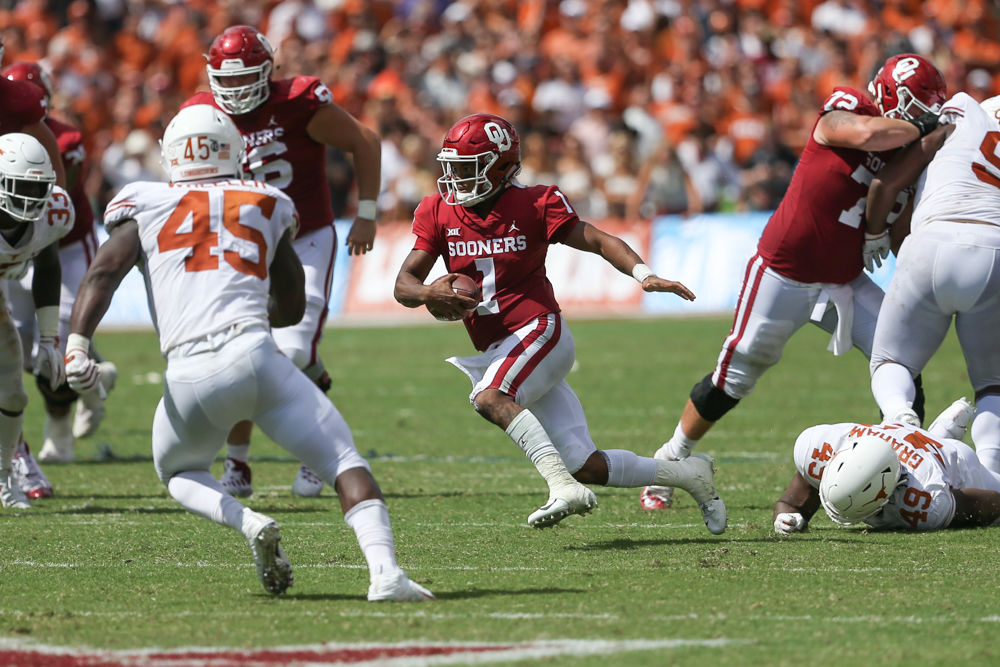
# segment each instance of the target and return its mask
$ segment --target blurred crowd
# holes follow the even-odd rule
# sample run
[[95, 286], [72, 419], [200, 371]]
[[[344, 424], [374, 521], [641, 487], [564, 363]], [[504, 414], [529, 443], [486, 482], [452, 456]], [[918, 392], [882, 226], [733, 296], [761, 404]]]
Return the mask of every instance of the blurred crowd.
[[[981, 100], [1000, 91], [1000, 9], [990, 0], [467, 0], [23, 0], [0, 2], [0, 27], [6, 46], [4, 66], [20, 60], [38, 61], [51, 72], [54, 84], [53, 115], [82, 127], [93, 166], [88, 183], [98, 213], [124, 183], [142, 178], [160, 178], [157, 140], [182, 101], [207, 85], [204, 54], [213, 38], [231, 24], [258, 26], [277, 48], [275, 79], [312, 74], [328, 85], [335, 100], [383, 137], [383, 190], [378, 202], [382, 219], [408, 219], [420, 197], [435, 192], [439, 170], [434, 158], [447, 127], [466, 113], [488, 111], [508, 117], [521, 132], [523, 162], [522, 183], [557, 183], [585, 218], [634, 217], [719, 211], [767, 211], [777, 206], [823, 101], [837, 84], [864, 89], [878, 65], [893, 52], [912, 51], [928, 56], [944, 73], [950, 94], [962, 89]], [[338, 216], [353, 213], [351, 162], [331, 151], [330, 183]]]

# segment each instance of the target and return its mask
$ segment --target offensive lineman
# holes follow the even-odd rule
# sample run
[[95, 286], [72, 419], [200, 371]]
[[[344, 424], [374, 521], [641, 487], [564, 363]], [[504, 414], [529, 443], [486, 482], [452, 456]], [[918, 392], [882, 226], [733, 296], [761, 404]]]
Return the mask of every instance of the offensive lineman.
[[[300, 228], [293, 244], [306, 272], [306, 314], [298, 324], [273, 332], [279, 348], [325, 392], [331, 383], [317, 350], [327, 315], [337, 242], [331, 200], [326, 175], [326, 146], [352, 154], [359, 194], [358, 214], [345, 241], [350, 253], [360, 255], [372, 249], [375, 237], [376, 198], [380, 184], [381, 148], [379, 136], [333, 102], [329, 89], [316, 77], [304, 76], [271, 81], [275, 53], [264, 35], [251, 26], [240, 25], [227, 28], [214, 40], [207, 55], [207, 72], [212, 93], [198, 93], [181, 105], [212, 104], [230, 116], [244, 137], [247, 148], [245, 168], [257, 180], [265, 181], [290, 196], [300, 216]], [[252, 494], [251, 470], [247, 463], [252, 423], [238, 423], [228, 437], [227, 455], [222, 481], [228, 492], [243, 498]], [[292, 486], [294, 495], [319, 496], [324, 481], [305, 465], [301, 467]]]
[[868, 232], [879, 233], [886, 225], [886, 212], [896, 192], [918, 179], [917, 202], [912, 216], [911, 235], [903, 246], [876, 326], [871, 364], [871, 385], [874, 398], [886, 415], [903, 410], [914, 397], [913, 377], [918, 375], [941, 344], [953, 320], [975, 394], [976, 414], [970, 430], [978, 457], [989, 470], [1000, 473], [1000, 346], [995, 335], [1000, 328], [1000, 156], [996, 155], [1000, 137], [1000, 123], [967, 94], [960, 92], [944, 104], [941, 117], [951, 121], [900, 154], [872, 183], [868, 201]]
[[[762, 233], [756, 253], [749, 261], [730, 333], [725, 340], [714, 370], [694, 386], [672, 437], [653, 455], [657, 458], [684, 459], [713, 425], [752, 391], [757, 380], [780, 359], [785, 344], [797, 330], [811, 320], [833, 335], [829, 348], [837, 355], [847, 353], [853, 345], [870, 359], [872, 338], [883, 292], [862, 270], [873, 270], [889, 252], [889, 234], [869, 235], [864, 234], [865, 199], [869, 182], [883, 165], [887, 151], [903, 146], [932, 131], [937, 126], [937, 112], [946, 95], [942, 74], [928, 61], [912, 53], [888, 58], [870, 86], [875, 104], [859, 90], [838, 86], [825, 102], [784, 197]], [[646, 487], [640, 497], [641, 506], [649, 511], [671, 507], [672, 488]], [[922, 414], [922, 392], [913, 407]]]
[[[573, 340], [545, 274], [545, 260], [549, 244], [560, 243], [599, 255], [621, 272], [634, 277], [645, 291], [669, 292], [691, 301], [695, 296], [683, 284], [657, 277], [626, 243], [581, 220], [556, 186], [523, 187], [513, 179], [521, 168], [519, 138], [514, 126], [499, 116], [481, 113], [462, 118], [449, 130], [437, 157], [444, 173], [438, 180], [439, 194], [423, 198], [415, 212], [412, 227], [417, 241], [398, 272], [393, 296], [403, 305], [412, 308], [424, 305], [439, 318], [463, 319], [471, 340], [481, 355], [447, 359], [473, 381], [470, 401], [480, 415], [505, 431], [535, 466], [549, 485], [549, 501], [529, 516], [528, 523], [537, 528], [552, 526], [571, 514], [587, 514], [596, 504], [596, 497], [584, 484], [632, 487], [655, 483], [670, 483], [691, 492], [711, 533], [720, 534], [726, 529], [726, 508], [714, 489], [712, 459], [701, 454], [686, 461], [657, 461], [620, 449], [598, 450], [591, 438], [582, 406], [565, 379], [576, 357]], [[482, 302], [453, 293], [450, 285], [458, 273], [474, 278], [482, 293]], [[439, 257], [443, 257], [450, 276], [425, 286], [423, 282]]]
[[297, 323], [305, 309], [304, 274], [292, 245], [297, 219], [293, 203], [284, 193], [262, 182], [239, 180], [244, 150], [241, 134], [226, 115], [208, 104], [184, 107], [167, 126], [162, 143], [163, 161], [172, 182], [138, 182], [125, 187], [108, 206], [104, 218], [110, 238], [99, 250], [82, 283], [72, 315], [66, 358], [69, 383], [78, 392], [94, 391], [101, 371], [89, 354], [90, 339], [122, 278], [137, 264], [143, 271], [163, 355], [167, 361], [164, 393], [153, 418], [152, 441], [155, 469], [172, 496], [189, 511], [240, 532], [250, 544], [262, 586], [276, 596], [292, 585], [291, 566], [283, 554], [277, 522], [240, 504], [209, 471], [226, 433], [240, 420], [253, 419], [271, 438], [307, 464], [338, 492], [346, 523], [354, 530], [370, 571], [369, 600], [424, 601], [434, 596], [413, 581], [397, 566], [387, 506], [365, 460], [357, 453], [349, 427], [331, 402], [277, 347], [269, 329]]

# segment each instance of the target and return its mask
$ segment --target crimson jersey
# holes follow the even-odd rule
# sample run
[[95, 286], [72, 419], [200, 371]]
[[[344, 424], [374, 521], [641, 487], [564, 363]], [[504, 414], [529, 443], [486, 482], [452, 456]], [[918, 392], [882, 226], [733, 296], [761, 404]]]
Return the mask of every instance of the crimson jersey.
[[[247, 150], [247, 157], [243, 167], [257, 180], [266, 182], [284, 192], [293, 200], [300, 217], [299, 236], [331, 224], [334, 218], [329, 187], [326, 177], [326, 146], [312, 139], [305, 130], [317, 109], [332, 103], [332, 95], [326, 86], [315, 77], [298, 76], [291, 79], [271, 81], [269, 98], [260, 106], [248, 113], [230, 116], [244, 137]], [[183, 103], [182, 108], [197, 104], [207, 104], [218, 107], [210, 93], [198, 93]]]
[[581, 220], [556, 186], [522, 186], [516, 183], [500, 195], [485, 220], [464, 207], [447, 205], [439, 195], [426, 196], [415, 210], [412, 229], [417, 238], [414, 248], [443, 258], [448, 271], [471, 276], [482, 289], [482, 302], [464, 321], [474, 346], [481, 351], [538, 316], [561, 311], [545, 272], [545, 262], [549, 245], [563, 240]]
[[[864, 239], [866, 197], [870, 183], [886, 162], [891, 152], [879, 153], [819, 145], [811, 135], [797, 165], [790, 184], [779, 206], [766, 225], [758, 244], [758, 251], [770, 267], [782, 275], [801, 282], [845, 284], [856, 278], [863, 269], [862, 251]], [[841, 110], [868, 116], [879, 116], [878, 108], [859, 90], [838, 86], [824, 104], [820, 116], [830, 111]]]
[[44, 122], [56, 137], [63, 163], [67, 170], [72, 166], [80, 165], [79, 177], [70, 194], [75, 211], [76, 217], [74, 225], [68, 235], [60, 239], [59, 246], [64, 247], [85, 238], [91, 231], [94, 225], [94, 215], [89, 199], [84, 190], [84, 183], [88, 168], [88, 162], [85, 149], [82, 143], [82, 134], [77, 128], [47, 116]]
[[27, 81], [13, 81], [0, 77], [0, 100], [4, 101], [0, 107], [0, 134], [19, 132], [25, 126], [36, 123], [44, 118], [47, 112], [47, 107], [43, 90], [35, 84]]

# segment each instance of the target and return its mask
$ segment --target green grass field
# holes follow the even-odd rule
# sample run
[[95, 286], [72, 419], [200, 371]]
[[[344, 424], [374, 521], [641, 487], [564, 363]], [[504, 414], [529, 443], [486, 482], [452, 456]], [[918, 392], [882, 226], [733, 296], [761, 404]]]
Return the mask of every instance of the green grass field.
[[[531, 530], [524, 520], [546, 497], [543, 481], [503, 433], [477, 416], [467, 402], [468, 380], [442, 359], [472, 351], [461, 325], [373, 329], [333, 328], [326, 333], [322, 352], [334, 381], [331, 397], [348, 420], [388, 499], [400, 563], [439, 598], [428, 605], [368, 604], [365, 562], [330, 490], [314, 500], [290, 496], [297, 463], [257, 431], [251, 454], [256, 492], [248, 504], [280, 521], [285, 549], [295, 569], [295, 584], [281, 600], [267, 597], [257, 580], [248, 549], [239, 535], [182, 511], [154, 476], [148, 435], [163, 368], [152, 333], [100, 333], [97, 342], [121, 373], [98, 436], [77, 443], [77, 464], [45, 467], [57, 493], [31, 510], [0, 512], [0, 648], [45, 646], [129, 649], [196, 647], [260, 648], [337, 643], [455, 642], [516, 643], [555, 640], [646, 640], [654, 648], [547, 658], [550, 665], [776, 664], [996, 664], [1000, 657], [996, 636], [1000, 615], [996, 591], [1000, 530], [982, 529], [923, 534], [879, 533], [837, 527], [820, 512], [807, 534], [778, 540], [771, 530], [772, 506], [794, 472], [790, 454], [798, 431], [815, 423], [879, 419], [868, 386], [867, 362], [856, 352], [839, 359], [824, 350], [829, 336], [810, 326], [794, 337], [782, 362], [762, 379], [755, 392], [711, 431], [699, 449], [717, 458], [717, 484], [729, 507], [730, 528], [722, 537], [708, 534], [690, 497], [679, 491], [675, 509], [653, 514], [640, 510], [635, 489], [597, 489], [600, 507], [588, 517], [572, 517], [550, 531]], [[708, 319], [572, 322], [579, 366], [568, 379], [582, 400], [598, 446], [632, 449], [649, 456], [672, 432], [691, 385], [711, 369], [730, 320]], [[924, 374], [930, 416], [971, 390], [953, 333]], [[33, 388], [25, 435], [37, 449], [41, 443], [42, 405]]]

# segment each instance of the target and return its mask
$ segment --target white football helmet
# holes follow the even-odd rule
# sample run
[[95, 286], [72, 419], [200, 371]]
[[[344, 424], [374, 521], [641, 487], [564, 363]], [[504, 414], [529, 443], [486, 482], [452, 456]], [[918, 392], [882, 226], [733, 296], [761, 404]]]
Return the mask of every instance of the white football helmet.
[[230, 118], [223, 112], [211, 105], [194, 105], [183, 109], [169, 122], [161, 142], [162, 160], [171, 182], [177, 182], [230, 176], [241, 178], [245, 149], [242, 136]]
[[12, 218], [21, 222], [35, 222], [43, 216], [48, 206], [51, 193], [56, 180], [56, 174], [47, 151], [35, 137], [22, 133], [11, 133], [0, 136], [0, 209]]
[[849, 525], [860, 522], [874, 514], [888, 502], [901, 479], [901, 467], [895, 452], [885, 441], [873, 435], [864, 435], [850, 440], [846, 447], [835, 454], [823, 472], [819, 492], [822, 505], [832, 520], [842, 525]]

